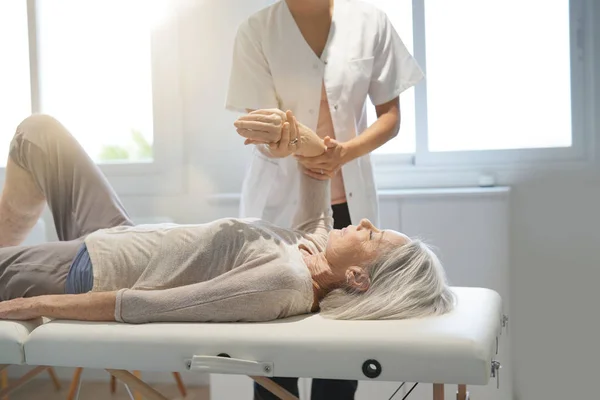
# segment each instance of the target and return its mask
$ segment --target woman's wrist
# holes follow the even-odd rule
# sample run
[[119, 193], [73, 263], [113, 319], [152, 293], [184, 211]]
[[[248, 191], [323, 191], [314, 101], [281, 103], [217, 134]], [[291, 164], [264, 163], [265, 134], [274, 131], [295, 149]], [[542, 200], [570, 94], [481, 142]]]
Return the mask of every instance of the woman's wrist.
[[326, 147], [323, 140], [314, 132], [309, 128], [305, 126], [300, 123], [298, 123], [299, 130], [298, 135], [298, 141], [293, 154], [298, 155], [304, 156], [311, 157], [317, 156], [322, 154], [326, 151]]

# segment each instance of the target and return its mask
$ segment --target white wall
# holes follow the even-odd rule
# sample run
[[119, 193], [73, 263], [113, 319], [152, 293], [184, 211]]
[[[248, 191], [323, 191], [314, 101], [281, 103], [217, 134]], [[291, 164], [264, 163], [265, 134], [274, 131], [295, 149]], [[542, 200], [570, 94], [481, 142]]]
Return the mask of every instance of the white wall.
[[[510, 274], [510, 335], [513, 349], [511, 369], [501, 371], [504, 375], [511, 374], [514, 382], [513, 399], [520, 400], [582, 398], [598, 398], [596, 381], [600, 368], [599, 333], [597, 321], [599, 300], [596, 296], [600, 279], [600, 166], [597, 160], [590, 166], [563, 171], [541, 172], [515, 175], [506, 183], [512, 186], [509, 233], [511, 253]], [[178, 222], [196, 222], [237, 212], [235, 203], [211, 206], [199, 201], [198, 194], [204, 193], [208, 186], [216, 192], [234, 192], [239, 190], [246, 158], [240, 149], [241, 143], [230, 126], [235, 117], [223, 109], [230, 62], [230, 51], [236, 25], [248, 14], [265, 3], [258, 0], [245, 1], [221, 0], [201, 3], [186, 13], [181, 21], [182, 79], [184, 83], [184, 115], [186, 159], [187, 194], [179, 197], [143, 197], [129, 196], [123, 199], [126, 206], [134, 216], [166, 215]], [[600, 37], [600, 3], [595, 1], [595, 37]], [[596, 128], [590, 127], [590, 133], [598, 138], [600, 110], [596, 109]], [[600, 75], [596, 71], [593, 91], [600, 97]], [[600, 68], [600, 39], [596, 45], [596, 68]], [[451, 228], [442, 240], [455, 244]], [[600, 156], [600, 139], [590, 151]], [[457, 245], [468, 253], [468, 243], [458, 241]], [[48, 219], [49, 230], [53, 226]]]
[[[596, 158], [587, 168], [565, 172], [553, 172], [522, 176], [513, 186], [511, 210], [511, 238], [512, 258], [510, 274], [512, 312], [509, 333], [513, 339], [513, 375], [516, 400], [543, 399], [586, 399], [599, 398], [597, 386], [600, 352], [598, 341], [600, 334], [598, 319], [600, 301], [597, 296], [600, 279], [600, 146], [600, 102], [595, 102], [595, 126], [588, 132], [596, 138], [592, 151]], [[600, 101], [600, 3], [594, 0], [595, 55], [594, 83], [591, 88], [595, 93], [596, 99]]]

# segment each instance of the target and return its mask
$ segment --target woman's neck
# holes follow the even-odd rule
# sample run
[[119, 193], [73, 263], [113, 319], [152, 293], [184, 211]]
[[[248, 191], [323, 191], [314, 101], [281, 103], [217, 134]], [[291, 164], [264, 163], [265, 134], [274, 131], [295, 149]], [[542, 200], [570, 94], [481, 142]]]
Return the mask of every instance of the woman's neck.
[[316, 311], [321, 300], [332, 290], [338, 287], [341, 279], [332, 269], [330, 264], [325, 257], [325, 253], [319, 253], [315, 254], [307, 254], [304, 256], [304, 260], [311, 275], [314, 295], [313, 311]]
[[290, 11], [295, 15], [304, 15], [319, 14], [323, 12], [329, 11], [333, 6], [334, 0], [285, 0]]

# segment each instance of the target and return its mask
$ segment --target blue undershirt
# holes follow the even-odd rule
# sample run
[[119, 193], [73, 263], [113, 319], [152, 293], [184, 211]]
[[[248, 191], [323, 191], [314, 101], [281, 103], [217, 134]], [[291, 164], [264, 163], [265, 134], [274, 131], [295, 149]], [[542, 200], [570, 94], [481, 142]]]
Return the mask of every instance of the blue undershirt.
[[93, 286], [93, 270], [87, 247], [84, 243], [80, 248], [77, 253], [70, 268], [65, 285], [65, 290], [66, 294], [77, 294], [90, 292]]

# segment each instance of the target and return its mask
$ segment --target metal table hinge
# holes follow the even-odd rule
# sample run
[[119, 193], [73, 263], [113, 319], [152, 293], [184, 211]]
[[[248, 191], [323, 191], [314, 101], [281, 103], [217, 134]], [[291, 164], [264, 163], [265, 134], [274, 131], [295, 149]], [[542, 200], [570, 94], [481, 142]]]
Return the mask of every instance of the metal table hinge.
[[502, 367], [499, 361], [495, 360], [492, 360], [491, 367], [491, 377], [494, 378], [494, 376], [497, 380], [497, 387], [499, 390], [500, 378], [500, 370]]

